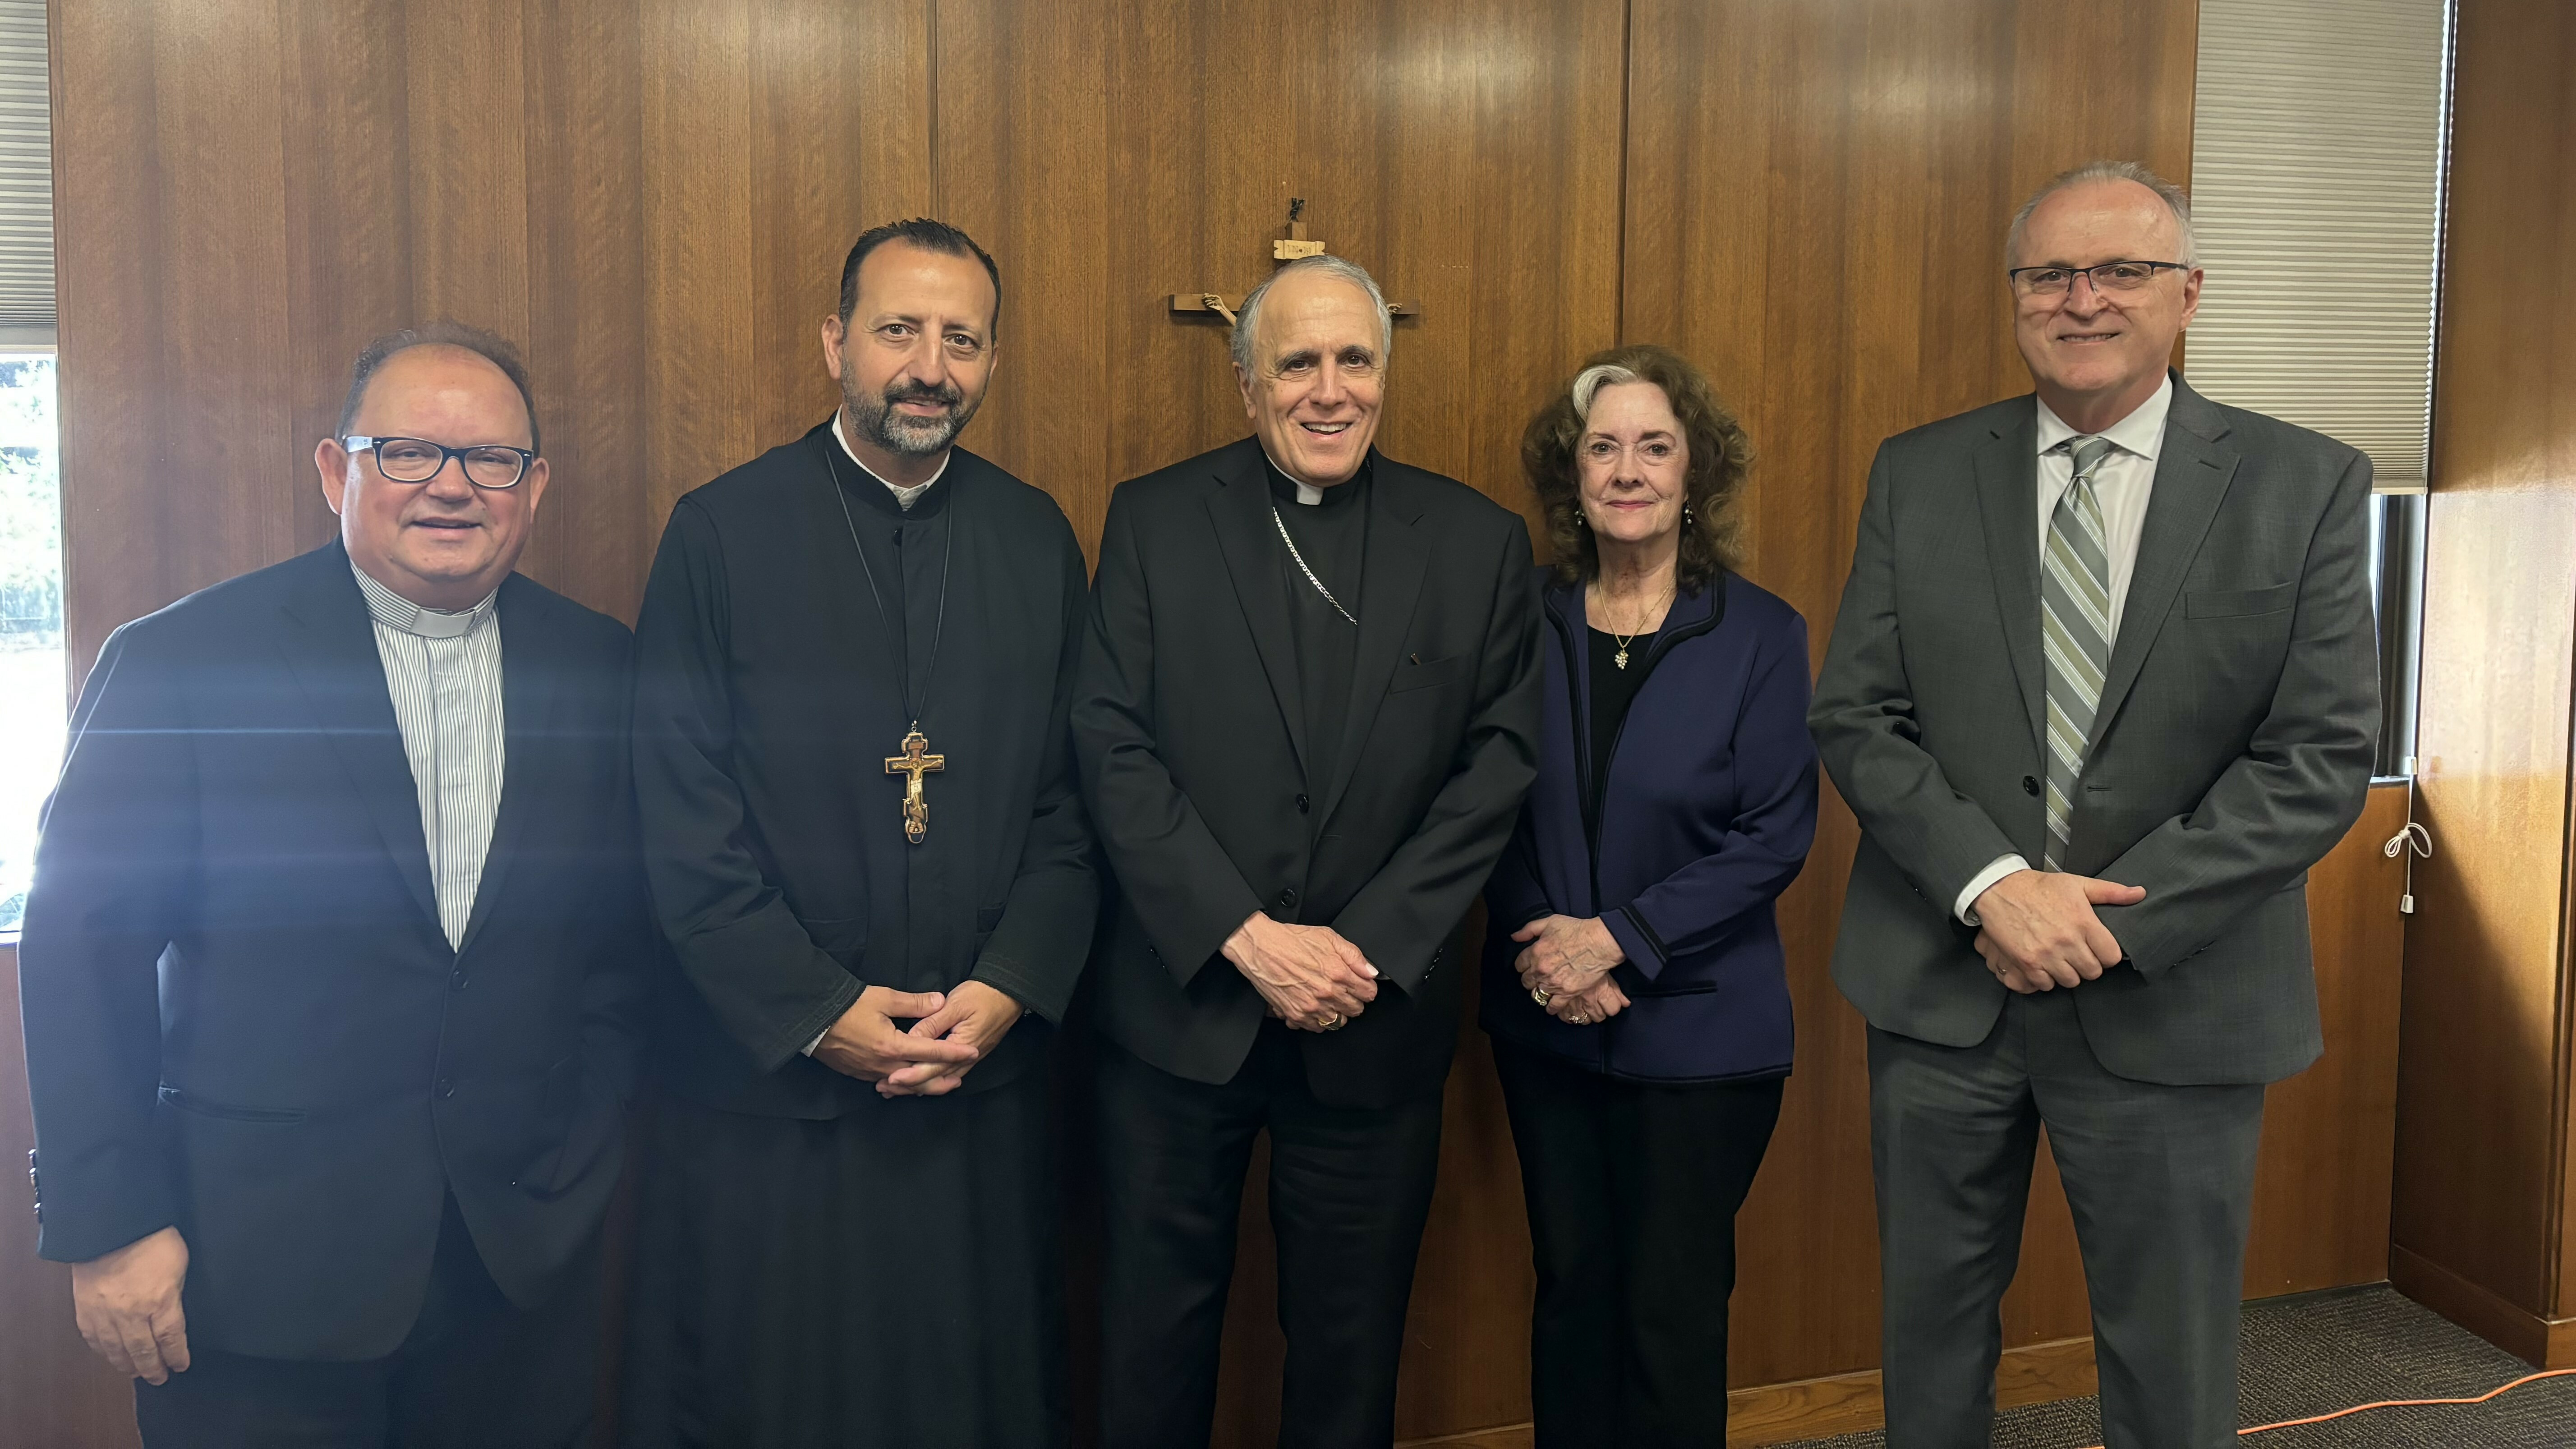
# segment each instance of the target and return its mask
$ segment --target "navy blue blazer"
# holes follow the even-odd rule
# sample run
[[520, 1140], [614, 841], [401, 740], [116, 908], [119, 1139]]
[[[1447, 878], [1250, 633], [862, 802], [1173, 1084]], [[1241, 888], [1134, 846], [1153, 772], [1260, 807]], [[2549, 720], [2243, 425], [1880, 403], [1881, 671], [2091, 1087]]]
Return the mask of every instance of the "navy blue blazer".
[[[1548, 633], [1538, 777], [1487, 891], [1489, 916], [1481, 1022], [1491, 1035], [1615, 1077], [1664, 1082], [1763, 1078], [1788, 1073], [1793, 1055], [1792, 1013], [1773, 901], [1798, 875], [1813, 838], [1819, 786], [1816, 752], [1804, 723], [1810, 692], [1805, 621], [1784, 600], [1731, 573], [1677, 597], [1649, 655], [1650, 668], [1612, 748], [1596, 855], [1587, 840], [1583, 811], [1591, 770], [1588, 638], [1580, 587], [1550, 583], [1543, 593]], [[1607, 1023], [1578, 1027], [1553, 1020], [1521, 986], [1513, 964], [1522, 946], [1509, 938], [1519, 926], [1548, 914], [1602, 918], [1628, 958], [1613, 975], [1632, 1005]]]

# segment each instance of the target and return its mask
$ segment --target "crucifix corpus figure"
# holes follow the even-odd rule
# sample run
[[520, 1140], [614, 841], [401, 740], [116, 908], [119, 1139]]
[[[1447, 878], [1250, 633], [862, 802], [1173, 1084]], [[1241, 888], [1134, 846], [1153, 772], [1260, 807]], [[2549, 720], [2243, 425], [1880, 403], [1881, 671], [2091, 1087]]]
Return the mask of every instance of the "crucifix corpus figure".
[[906, 837], [913, 845], [921, 844], [926, 839], [928, 812], [922, 777], [926, 773], [940, 772], [946, 769], [944, 755], [926, 754], [927, 740], [916, 727], [902, 740], [902, 753], [884, 760], [886, 774], [907, 776], [903, 812]]

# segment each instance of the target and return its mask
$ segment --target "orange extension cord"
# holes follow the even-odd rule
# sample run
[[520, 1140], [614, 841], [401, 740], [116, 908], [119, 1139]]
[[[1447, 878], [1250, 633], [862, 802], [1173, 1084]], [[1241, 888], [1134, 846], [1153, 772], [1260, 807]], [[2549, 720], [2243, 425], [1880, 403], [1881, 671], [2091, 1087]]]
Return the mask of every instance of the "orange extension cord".
[[[2576, 1376], [2576, 1369], [2563, 1369], [2529, 1374], [2476, 1397], [2391, 1400], [2364, 1404], [2322, 1415], [2239, 1429], [2239, 1438], [2281, 1429], [2319, 1424], [2378, 1409], [2417, 1406], [2472, 1406], [2486, 1403], [2510, 1391], [2541, 1380], [2563, 1377]], [[2090, 1449], [2104, 1449], [2097, 1444]]]

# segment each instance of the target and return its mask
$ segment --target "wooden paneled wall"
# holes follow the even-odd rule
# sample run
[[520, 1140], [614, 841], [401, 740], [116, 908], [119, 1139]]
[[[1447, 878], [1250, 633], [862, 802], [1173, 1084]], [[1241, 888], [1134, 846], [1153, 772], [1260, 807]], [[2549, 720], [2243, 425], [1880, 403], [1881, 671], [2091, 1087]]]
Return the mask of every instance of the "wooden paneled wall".
[[[557, 477], [526, 570], [592, 605], [630, 617], [659, 528], [677, 494], [823, 417], [834, 399], [815, 342], [849, 239], [866, 224], [926, 211], [965, 226], [999, 257], [1006, 283], [996, 390], [964, 441], [1054, 493], [1088, 543], [1115, 482], [1243, 433], [1219, 328], [1166, 314], [1166, 295], [1256, 282], [1292, 195], [1330, 249], [1365, 263], [1423, 315], [1398, 327], [1385, 447], [1521, 508], [1519, 425], [1586, 352], [1622, 339], [1670, 342], [1701, 360], [1744, 411], [1758, 446], [1749, 572], [1804, 610], [1820, 650], [1848, 556], [1869, 453], [1884, 434], [2026, 388], [2009, 337], [1998, 246], [2012, 205], [2046, 174], [2099, 153], [2139, 157], [2178, 177], [2188, 164], [2195, 0], [672, 0], [56, 0], [55, 78], [70, 636], [83, 661], [122, 620], [329, 536], [307, 455], [335, 418], [348, 358], [381, 329], [449, 314], [526, 340]], [[1803, 1039], [1782, 1128], [1747, 1213], [1734, 1364], [1748, 1433], [1866, 1419], [1878, 1329], [1860, 1025], [1828, 983], [1825, 961], [1855, 829], [1837, 801], [1784, 915]], [[2314, 887], [2333, 1035], [2328, 1066], [2276, 1094], [2250, 1292], [2379, 1277], [2395, 969], [2392, 878], [2375, 849], [2404, 805], [2386, 794]], [[1470, 1030], [1451, 1084], [1442, 1176], [1408, 1337], [1400, 1432], [1426, 1437], [1525, 1420], [1529, 1267], [1515, 1162], [1481, 1037]], [[2044, 1182], [2008, 1324], [2025, 1395], [2084, 1389], [2082, 1282], [2063, 1200]], [[1257, 1191], [1230, 1320], [1222, 1441], [1260, 1443], [1275, 1420], [1276, 1331]]]
[[2448, 256], [2439, 347], [2424, 611], [2420, 810], [2436, 852], [2417, 872], [2418, 913], [2409, 925], [2395, 1228], [2398, 1284], [2527, 1358], [2576, 1367], [2576, 1145], [2570, 1074], [2576, 1051], [2568, 894], [2571, 681], [2576, 681], [2576, 282], [2566, 263], [2576, 246], [2576, 12], [2556, 0], [2462, 0], [2458, 23]]

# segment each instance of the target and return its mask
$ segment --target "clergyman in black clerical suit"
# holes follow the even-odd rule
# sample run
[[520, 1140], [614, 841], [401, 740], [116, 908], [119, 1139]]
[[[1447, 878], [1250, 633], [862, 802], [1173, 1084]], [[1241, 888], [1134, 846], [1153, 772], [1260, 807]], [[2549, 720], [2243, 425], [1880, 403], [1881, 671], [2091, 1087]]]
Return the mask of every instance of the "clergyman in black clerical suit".
[[599, 1226], [619, 1169], [619, 1130], [636, 1047], [631, 1017], [649, 950], [630, 781], [631, 640], [625, 627], [512, 573], [548, 480], [522, 371], [497, 338], [442, 323], [382, 339], [362, 353], [339, 426], [315, 456], [342, 540], [184, 599], [115, 632], [86, 684], [42, 835], [22, 939], [20, 984], [38, 1144], [43, 1256], [70, 1262], [83, 1336], [137, 1385], [138, 1420], [149, 1446], [272, 1445], [570, 1446], [588, 1433], [598, 1330]]
[[844, 396], [836, 415], [679, 500], [649, 579], [638, 631], [637, 773], [653, 901], [681, 968], [654, 1061], [666, 1091], [646, 1183], [621, 1432], [630, 1449], [686, 1445], [1038, 1449], [1067, 1437], [1062, 1296], [1051, 1171], [1050, 1047], [1090, 948], [1098, 895], [1066, 722], [1086, 603], [1084, 561], [1067, 518], [1047, 494], [953, 444], [991, 381], [1001, 303], [999, 267], [964, 233], [933, 220], [872, 227], [850, 249], [822, 353]]
[[1325, 255], [1288, 265], [1246, 301], [1233, 335], [1235, 366], [1256, 436], [1119, 486], [1109, 508], [1072, 718], [1085, 795], [1121, 891], [1097, 971], [1099, 1130], [1105, 1200], [1103, 1443], [1118, 1448], [1206, 1443], [1242, 1184], [1256, 1133], [1271, 1134], [1270, 1216], [1278, 1239], [1281, 1317], [1288, 1337], [1282, 1444], [1349, 1446], [1390, 1443], [1402, 1323], [1435, 1172], [1442, 1092], [1459, 1010], [1458, 927], [1500, 853], [1535, 768], [1539, 634], [1529, 546], [1522, 520], [1463, 485], [1374, 453], [1392, 328], [1377, 285], [1356, 265]]

